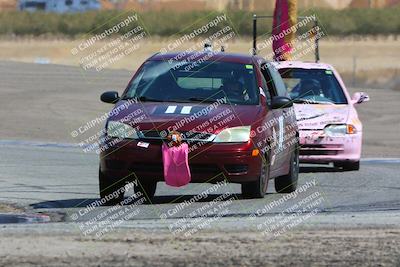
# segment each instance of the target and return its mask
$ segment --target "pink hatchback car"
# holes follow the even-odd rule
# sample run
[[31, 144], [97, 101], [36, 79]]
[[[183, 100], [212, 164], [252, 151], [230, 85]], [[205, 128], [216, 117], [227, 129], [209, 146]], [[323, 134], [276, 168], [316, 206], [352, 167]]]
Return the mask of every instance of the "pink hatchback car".
[[359, 120], [355, 105], [369, 100], [368, 95], [362, 92], [356, 92], [351, 98], [340, 76], [334, 68], [328, 64], [307, 62], [285, 61], [287, 62], [275, 62], [274, 65], [279, 71], [286, 85], [290, 95], [293, 100], [300, 134], [300, 161], [308, 163], [329, 163], [333, 162], [335, 167], [340, 167], [344, 170], [359, 170], [359, 163], [361, 154], [362, 140], [362, 124]]

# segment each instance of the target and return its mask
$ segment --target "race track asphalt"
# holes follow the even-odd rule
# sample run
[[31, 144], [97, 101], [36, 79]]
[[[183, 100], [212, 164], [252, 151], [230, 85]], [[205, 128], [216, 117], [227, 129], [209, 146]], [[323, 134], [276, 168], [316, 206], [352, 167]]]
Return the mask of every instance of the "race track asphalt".
[[[137, 226], [146, 227], [146, 223], [139, 223], [139, 221], [148, 220], [153, 221], [148, 227], [155, 227], [153, 222], [160, 221], [160, 227], [166, 227], [165, 221], [183, 218], [192, 218], [191, 213], [211, 203], [221, 203], [233, 197], [227, 204], [228, 211], [223, 214], [224, 218], [234, 217], [236, 221], [255, 217], [260, 218], [277, 215], [284, 211], [289, 215], [313, 203], [312, 209], [317, 209], [316, 215], [368, 214], [387, 214], [384, 216], [377, 216], [366, 222], [381, 224], [392, 222], [385, 219], [386, 215], [392, 218], [393, 214], [400, 214], [399, 159], [374, 159], [362, 160], [360, 171], [345, 172], [328, 165], [302, 165], [298, 188], [305, 189], [288, 199], [286, 194], [276, 194], [272, 180], [269, 186], [268, 193], [264, 199], [242, 199], [239, 184], [223, 184], [217, 188], [211, 184], [191, 184], [182, 188], [171, 188], [160, 181], [153, 203], [137, 206], [140, 210], [125, 221], [138, 221]], [[79, 148], [58, 144], [48, 144], [33, 142], [0, 142], [0, 202], [14, 203], [23, 208], [29, 213], [41, 213], [49, 215], [51, 220], [59, 222], [88, 221], [110, 208], [106, 207], [97, 207], [88, 211], [84, 208], [98, 200], [98, 180], [97, 176], [98, 156], [94, 153], [85, 153]], [[200, 196], [197, 202], [182, 206], [196, 196]], [[303, 200], [303, 207], [292, 207]], [[249, 224], [236, 224], [231, 227], [247, 226]], [[132, 190], [127, 192], [126, 198], [133, 194]], [[200, 197], [203, 192], [209, 192], [207, 196]], [[333, 220], [335, 216], [327, 217]]]
[[[79, 67], [10, 62], [2, 61], [0, 67], [0, 266], [241, 266], [400, 266], [400, 155], [398, 134], [400, 125], [399, 109], [400, 93], [392, 90], [364, 88], [350, 89], [366, 91], [371, 97], [371, 101], [357, 108], [364, 125], [363, 158], [360, 171], [345, 172], [325, 165], [302, 165], [299, 181], [299, 192], [291, 195], [275, 193], [273, 180], [264, 199], [242, 199], [239, 186], [234, 184], [221, 185], [217, 188], [211, 184], [193, 184], [177, 189], [159, 183], [153, 203], [118, 207], [91, 207], [98, 199], [98, 155], [85, 152], [72, 144], [83, 140], [71, 138], [71, 131], [109, 110], [111, 106], [98, 101], [100, 94], [108, 89], [122, 91], [133, 72], [128, 70], [82, 71]], [[132, 197], [132, 190], [127, 192], [126, 200]], [[189, 203], [194, 198], [199, 200], [194, 203]], [[98, 124], [95, 132], [103, 125]]]

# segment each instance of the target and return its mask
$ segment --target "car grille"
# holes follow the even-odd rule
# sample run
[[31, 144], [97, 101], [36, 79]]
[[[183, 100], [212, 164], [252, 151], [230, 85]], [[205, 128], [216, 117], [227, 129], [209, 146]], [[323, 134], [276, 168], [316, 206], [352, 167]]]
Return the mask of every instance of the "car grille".
[[[187, 131], [182, 131], [184, 132], [180, 132], [183, 136], [183, 140], [186, 141], [206, 142], [210, 142], [215, 138], [215, 134], [197, 132]], [[150, 130], [148, 131], [140, 131], [139, 134], [139, 138], [144, 139], [162, 140], [166, 140], [166, 136], [162, 136], [161, 132], [165, 132], [163, 131]]]
[[300, 155], [336, 155], [340, 152], [344, 150], [343, 146], [341, 145], [333, 145], [335, 144], [330, 145], [312, 144], [306, 144], [301, 146], [300, 151]]
[[229, 164], [224, 166], [227, 172], [231, 174], [238, 174], [247, 173], [248, 169], [248, 165], [238, 164]]
[[[141, 173], [139, 172], [154, 173], [162, 173], [163, 171], [163, 167], [162, 163], [146, 163], [142, 162], [144, 163], [136, 163], [131, 166], [131, 171]], [[212, 164], [189, 164], [189, 167], [192, 173], [201, 173], [214, 174], [218, 174], [222, 171], [217, 167], [219, 166]]]
[[131, 171], [136, 172], [150, 172], [152, 173], [163, 172], [163, 167], [162, 163], [158, 164], [159, 163], [136, 163], [131, 166]]

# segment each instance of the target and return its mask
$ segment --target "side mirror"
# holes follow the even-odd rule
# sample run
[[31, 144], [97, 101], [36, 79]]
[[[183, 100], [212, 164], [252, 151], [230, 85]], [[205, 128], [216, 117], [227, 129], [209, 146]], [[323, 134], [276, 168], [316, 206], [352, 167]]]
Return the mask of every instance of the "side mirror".
[[114, 91], [107, 91], [102, 94], [100, 98], [102, 102], [109, 103], [116, 103], [119, 99], [119, 97], [118, 92]]
[[276, 96], [272, 98], [271, 107], [273, 109], [288, 108], [293, 106], [293, 103], [291, 99], [287, 97], [281, 96]]
[[353, 94], [351, 101], [354, 104], [358, 104], [369, 101], [370, 99], [368, 95], [366, 93], [362, 92], [357, 92]]

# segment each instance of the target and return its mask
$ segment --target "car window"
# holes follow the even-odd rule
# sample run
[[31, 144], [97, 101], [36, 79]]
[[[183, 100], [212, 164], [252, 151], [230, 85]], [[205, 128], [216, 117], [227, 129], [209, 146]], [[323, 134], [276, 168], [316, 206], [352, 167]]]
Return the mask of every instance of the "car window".
[[228, 104], [247, 105], [255, 105], [259, 103], [259, 93], [254, 71], [253, 65], [237, 63], [213, 61], [194, 62], [186, 61], [177, 61], [147, 61], [136, 76], [131, 82], [124, 97], [143, 97], [160, 101], [173, 101], [192, 102], [201, 99], [211, 101], [221, 98], [226, 97]]
[[269, 68], [270, 74], [273, 79], [277, 93], [278, 96], [288, 96], [286, 86], [279, 72], [273, 66], [269, 66]]
[[266, 99], [267, 105], [271, 105], [271, 99], [272, 99], [270, 91], [268, 88], [267, 83], [265, 79], [264, 75], [261, 76], [262, 82], [262, 89], [265, 95]]
[[267, 63], [266, 63], [261, 66], [261, 71], [263, 75], [263, 79], [264, 78], [266, 83], [266, 87], [269, 91], [270, 96], [276, 96], [277, 94], [277, 93], [273, 79], [270, 74], [268, 67], [269, 69], [269, 67]]
[[335, 76], [331, 70], [315, 69], [285, 68], [287, 69], [280, 69], [280, 72], [287, 87], [291, 98], [297, 101], [302, 100], [306, 100], [320, 102], [328, 102], [336, 104], [347, 104], [347, 100], [341, 87]]

